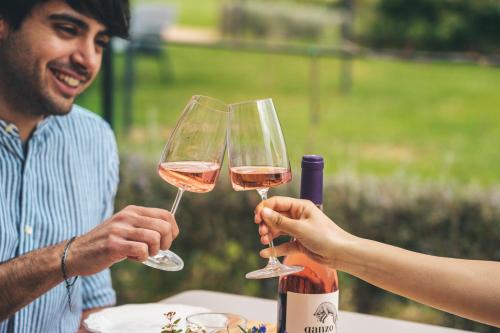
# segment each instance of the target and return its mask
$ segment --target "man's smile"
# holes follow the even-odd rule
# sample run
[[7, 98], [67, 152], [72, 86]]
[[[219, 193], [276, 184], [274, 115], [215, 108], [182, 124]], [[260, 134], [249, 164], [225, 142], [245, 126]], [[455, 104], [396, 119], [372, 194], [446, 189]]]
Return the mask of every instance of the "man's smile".
[[74, 97], [84, 88], [88, 78], [77, 74], [72, 71], [63, 70], [54, 67], [50, 67], [50, 70], [56, 80], [57, 85], [63, 94], [68, 97]]

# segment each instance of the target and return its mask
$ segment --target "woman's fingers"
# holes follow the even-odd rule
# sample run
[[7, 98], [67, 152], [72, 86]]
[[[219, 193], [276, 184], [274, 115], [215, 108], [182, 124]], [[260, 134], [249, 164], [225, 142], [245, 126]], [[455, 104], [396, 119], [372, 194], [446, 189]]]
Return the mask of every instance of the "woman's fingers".
[[305, 218], [304, 214], [307, 215], [308, 209], [311, 205], [314, 206], [310, 201], [306, 200], [280, 196], [276, 196], [261, 202], [256, 208], [256, 215], [259, 215], [263, 209], [265, 207], [269, 208], [286, 216], [293, 219], [300, 219]]
[[271, 248], [267, 248], [260, 251], [260, 256], [264, 258], [268, 258], [273, 255], [277, 257], [279, 257], [295, 253], [300, 252], [300, 248], [297, 242], [298, 241], [292, 241], [274, 247], [274, 252]]
[[288, 234], [296, 237], [296, 233], [299, 221], [294, 219], [295, 218], [300, 219], [305, 211], [307, 203], [307, 201], [284, 197], [273, 197], [256, 206], [254, 221], [259, 224], [259, 234], [261, 237], [261, 242], [268, 245], [270, 238], [273, 239], [282, 234]]
[[262, 210], [261, 215], [264, 221], [271, 229], [283, 232], [295, 237], [297, 233], [298, 225], [299, 221], [290, 218], [271, 209], [265, 206]]

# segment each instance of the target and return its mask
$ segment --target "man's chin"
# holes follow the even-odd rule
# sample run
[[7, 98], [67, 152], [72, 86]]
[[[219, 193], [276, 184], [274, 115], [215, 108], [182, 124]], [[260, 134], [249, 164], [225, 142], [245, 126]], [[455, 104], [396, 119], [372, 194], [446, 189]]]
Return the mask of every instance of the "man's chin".
[[73, 107], [73, 103], [72, 103], [68, 106], [62, 107], [55, 110], [54, 111], [53, 115], [66, 115], [71, 112], [71, 111]]
[[45, 106], [42, 111], [44, 116], [51, 116], [49, 115], [60, 116], [67, 115], [72, 110], [74, 102], [74, 99], [66, 99], [63, 101], [51, 101], [45, 104]]
[[54, 108], [54, 115], [63, 115], [68, 114], [71, 110], [75, 101], [76, 96], [57, 96], [59, 97], [53, 100]]

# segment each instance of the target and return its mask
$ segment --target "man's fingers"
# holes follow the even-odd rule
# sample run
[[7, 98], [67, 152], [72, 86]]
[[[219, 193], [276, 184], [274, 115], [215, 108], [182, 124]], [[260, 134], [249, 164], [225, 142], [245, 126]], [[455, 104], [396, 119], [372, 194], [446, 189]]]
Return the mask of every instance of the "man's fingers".
[[141, 262], [143, 262], [147, 260], [149, 256], [148, 248], [147, 244], [140, 242], [131, 241], [127, 241], [123, 246], [125, 254], [127, 258]]
[[125, 230], [126, 234], [123, 236], [128, 240], [146, 243], [149, 249], [149, 254], [153, 256], [157, 254], [159, 250], [167, 250], [171, 245], [173, 240], [176, 236], [173, 224], [163, 220], [155, 218], [137, 215], [135, 215], [129, 226]]
[[176, 238], [178, 234], [178, 229], [176, 223], [170, 223], [166, 221], [159, 219], [141, 216], [137, 216], [134, 221], [133, 224], [135, 227], [153, 230], [159, 233], [162, 237], [162, 245], [161, 247], [163, 250], [166, 245], [164, 242], [164, 238], [168, 238], [172, 240]]
[[[274, 247], [274, 255], [278, 256], [279, 257], [295, 253], [300, 252], [300, 250], [296, 241], [291, 241], [293, 242], [288, 242]], [[273, 255], [273, 251], [271, 248], [267, 248], [260, 251], [260, 256], [264, 258], [268, 258]]]
[[140, 216], [147, 218], [151, 218], [164, 221], [164, 222], [169, 223], [172, 227], [172, 231], [174, 239], [179, 235], [179, 229], [174, 216], [168, 211], [163, 209], [147, 207], [137, 206], [127, 206], [124, 210], [132, 212]]
[[124, 210], [133, 212], [139, 215], [144, 216], [152, 217], [165, 220], [172, 218], [172, 214], [168, 211], [163, 209], [150, 207], [137, 206], [133, 205], [128, 205]]
[[173, 240], [175, 237], [171, 232], [164, 237], [161, 238], [160, 247], [160, 249], [165, 251], [169, 249], [171, 247]]
[[152, 230], [139, 228], [132, 228], [129, 230], [127, 230], [126, 239], [130, 241], [139, 242], [146, 244], [148, 248], [148, 252], [149, 256], [153, 256], [157, 254], [160, 250], [161, 242], [163, 237], [157, 232]]

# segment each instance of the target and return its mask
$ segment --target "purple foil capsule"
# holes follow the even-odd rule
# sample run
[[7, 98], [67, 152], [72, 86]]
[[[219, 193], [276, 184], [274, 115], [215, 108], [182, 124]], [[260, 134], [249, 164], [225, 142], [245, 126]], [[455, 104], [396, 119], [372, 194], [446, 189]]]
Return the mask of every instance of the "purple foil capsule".
[[303, 199], [311, 200], [316, 206], [321, 206], [323, 202], [323, 178], [324, 160], [322, 156], [316, 155], [305, 155], [302, 159], [301, 191], [300, 196]]

